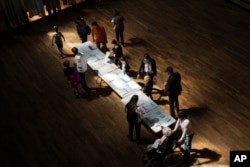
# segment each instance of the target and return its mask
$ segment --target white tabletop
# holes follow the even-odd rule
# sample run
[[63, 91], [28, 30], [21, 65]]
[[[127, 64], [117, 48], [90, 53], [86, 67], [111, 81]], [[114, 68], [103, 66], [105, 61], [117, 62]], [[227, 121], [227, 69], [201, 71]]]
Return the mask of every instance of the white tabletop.
[[109, 55], [101, 52], [92, 42], [89, 41], [84, 43], [74, 46], [77, 47], [79, 52], [83, 53], [87, 58], [87, 62], [90, 68], [96, 72], [99, 77], [103, 80], [122, 98], [121, 100], [123, 104], [127, 104], [132, 96], [136, 93], [139, 97], [138, 105], [141, 109], [143, 120], [155, 133], [159, 132], [161, 129], [161, 127], [157, 125], [168, 126], [173, 124], [176, 120], [168, 114], [162, 109], [153, 101], [148, 97], [141, 91], [141, 86], [130, 77], [126, 74], [123, 73], [121, 69], [120, 69], [113, 63], [111, 61], [108, 57]]
[[139, 97], [137, 105], [139, 106], [142, 113], [142, 118], [145, 124], [146, 124], [150, 127], [153, 132], [157, 133], [161, 131], [161, 126], [165, 126], [163, 127], [169, 126], [174, 123], [176, 122], [176, 120], [168, 114], [161, 108], [152, 100], [141, 91], [138, 91], [134, 93], [129, 95], [122, 99], [121, 98], [122, 103], [126, 105], [129, 101], [133, 95], [138, 95]]

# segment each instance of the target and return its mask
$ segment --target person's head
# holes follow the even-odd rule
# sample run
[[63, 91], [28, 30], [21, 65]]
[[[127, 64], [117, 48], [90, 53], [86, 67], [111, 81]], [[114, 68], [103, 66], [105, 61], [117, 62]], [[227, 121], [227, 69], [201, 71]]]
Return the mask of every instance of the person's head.
[[167, 66], [169, 67], [165, 67], [167, 68], [163, 71], [169, 74], [173, 73], [173, 68], [171, 66]]
[[181, 110], [180, 112], [179, 110], [178, 116], [180, 119], [184, 119], [188, 117], [188, 115], [185, 111]]
[[149, 54], [145, 54], [144, 57], [143, 61], [145, 62], [143, 63], [147, 63], [145, 64], [149, 63], [150, 59], [151, 58]]
[[118, 16], [120, 14], [118, 10], [114, 10], [114, 16]]
[[58, 26], [56, 25], [54, 26], [53, 27], [54, 31], [56, 31], [57, 33], [58, 29]]
[[85, 20], [80, 16], [79, 15], [75, 17], [75, 23], [78, 24], [85, 24]]
[[99, 24], [95, 21], [94, 21], [91, 23], [92, 27], [97, 27], [98, 25]]
[[71, 49], [74, 54], [78, 54], [78, 48], [74, 47]]
[[162, 130], [162, 134], [167, 137], [171, 136], [172, 132], [172, 130], [168, 127], [164, 127]]
[[111, 42], [114, 46], [118, 45], [118, 43], [114, 38]]
[[138, 100], [138, 95], [133, 95], [130, 100], [129, 103], [131, 105], [133, 105], [137, 104]]
[[70, 64], [69, 60], [65, 60], [63, 63], [64, 67], [69, 67], [70, 65]]
[[124, 64], [125, 64], [127, 60], [126, 59], [125, 57], [121, 57], [120, 60], [121, 63]]

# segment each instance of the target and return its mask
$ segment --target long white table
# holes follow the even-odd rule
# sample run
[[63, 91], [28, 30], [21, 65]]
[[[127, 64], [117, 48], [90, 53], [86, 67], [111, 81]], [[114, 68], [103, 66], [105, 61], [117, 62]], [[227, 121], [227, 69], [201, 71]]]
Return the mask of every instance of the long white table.
[[103, 54], [100, 50], [89, 41], [82, 44], [76, 46], [80, 52], [84, 53], [84, 54], [87, 58], [87, 62], [90, 68], [95, 71], [100, 78], [104, 81], [122, 98], [137, 91], [141, 89], [141, 86], [137, 83], [130, 77], [126, 74], [123, 73], [121, 69], [120, 69], [113, 63], [111, 61], [108, 57], [108, 55]]
[[138, 104], [142, 112], [142, 118], [145, 123], [150, 127], [152, 131], [156, 133], [161, 131], [161, 127], [157, 125], [168, 126], [175, 123], [175, 119], [169, 115], [154, 102], [141, 91], [141, 86], [130, 77], [122, 72], [122, 70], [117, 67], [114, 63], [112, 63], [108, 56], [101, 52], [92, 42], [89, 41], [84, 43], [74, 46], [87, 57], [87, 63], [91, 69], [95, 71], [98, 76], [104, 81], [122, 98], [121, 100], [123, 104], [127, 104], [132, 96], [136, 94], [139, 96], [139, 100]]

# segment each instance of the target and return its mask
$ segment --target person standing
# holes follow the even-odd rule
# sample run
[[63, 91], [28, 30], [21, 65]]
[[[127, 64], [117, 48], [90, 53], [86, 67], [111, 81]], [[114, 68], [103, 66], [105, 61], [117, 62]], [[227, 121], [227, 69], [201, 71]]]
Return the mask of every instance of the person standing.
[[91, 30], [92, 34], [92, 38], [93, 40], [96, 44], [97, 48], [101, 49], [101, 43], [103, 46], [103, 51], [106, 52], [107, 50], [107, 44], [106, 46], [107, 41], [107, 37], [106, 32], [103, 26], [99, 25], [95, 20], [93, 23], [92, 21], [92, 28]]
[[138, 105], [137, 107], [138, 99], [138, 95], [133, 95], [130, 100], [126, 105], [125, 107], [125, 111], [127, 115], [127, 119], [129, 127], [129, 134], [128, 136], [131, 141], [133, 141], [133, 132], [135, 128], [136, 134], [136, 139], [137, 143], [139, 143], [141, 138], [140, 136], [141, 122], [141, 115]]
[[123, 57], [123, 51], [121, 46], [117, 41], [113, 39], [111, 43], [113, 44], [113, 47], [111, 53], [113, 55], [114, 59], [115, 66], [116, 65], [120, 64], [119, 63], [120, 58]]
[[83, 43], [87, 41], [88, 34], [89, 36], [91, 32], [90, 28], [86, 23], [84, 19], [80, 16], [76, 16], [75, 20], [77, 33], [79, 36], [81, 40], [81, 43]]
[[82, 81], [80, 73], [79, 73], [75, 67], [71, 67], [70, 64], [71, 63], [67, 60], [65, 60], [63, 64], [64, 66], [64, 76], [67, 77], [67, 78], [71, 84], [72, 87], [76, 98], [79, 98], [80, 97], [80, 93], [78, 89], [78, 86], [81, 82]]
[[184, 148], [181, 148], [180, 146], [181, 151], [183, 152], [186, 157], [190, 156], [191, 147], [192, 141], [194, 134], [191, 123], [188, 117], [188, 114], [184, 111], [179, 111], [179, 114], [178, 119], [176, 123], [175, 127], [172, 131], [172, 133], [176, 132], [179, 128], [182, 132], [181, 136], [177, 141], [179, 144], [184, 143]]
[[82, 83], [82, 88], [86, 91], [88, 96], [89, 96], [91, 91], [90, 90], [90, 89], [86, 83], [85, 74], [85, 73], [87, 70], [87, 60], [85, 55], [81, 53], [78, 52], [78, 48], [74, 47], [72, 48], [72, 52], [73, 52], [75, 56], [74, 59], [74, 63], [77, 70], [80, 74], [82, 78], [81, 85]]
[[55, 42], [60, 53], [61, 58], [64, 58], [63, 49], [63, 39], [65, 42], [65, 37], [63, 35], [59, 30], [58, 26], [56, 24], [53, 28], [55, 32], [54, 33], [52, 36], [52, 46], [54, 46], [54, 42]]
[[124, 46], [124, 17], [121, 15], [120, 15], [119, 11], [115, 10], [114, 15], [111, 21], [112, 22], [114, 26], [113, 28], [115, 31], [116, 36], [116, 40], [121, 43], [122, 46]]
[[149, 97], [152, 99], [153, 99], [152, 95], [153, 85], [153, 80], [149, 75], [145, 75], [144, 78], [144, 93]]
[[182, 89], [181, 82], [181, 77], [179, 73], [173, 71], [173, 68], [169, 66], [165, 69], [165, 73], [166, 71], [168, 75], [168, 78], [166, 82], [164, 83], [165, 87], [164, 92], [169, 98], [170, 111], [171, 117], [172, 115], [175, 119], [176, 118], [175, 113], [175, 108], [178, 113], [179, 109], [179, 102], [178, 97], [181, 93]]
[[149, 75], [154, 81], [157, 74], [157, 70], [155, 69], [157, 69], [155, 60], [152, 58], [151, 58], [149, 54], [145, 54], [143, 60], [141, 62], [138, 72], [137, 78], [138, 78], [142, 77], [140, 76], [143, 75], [143, 77], [147, 75]]

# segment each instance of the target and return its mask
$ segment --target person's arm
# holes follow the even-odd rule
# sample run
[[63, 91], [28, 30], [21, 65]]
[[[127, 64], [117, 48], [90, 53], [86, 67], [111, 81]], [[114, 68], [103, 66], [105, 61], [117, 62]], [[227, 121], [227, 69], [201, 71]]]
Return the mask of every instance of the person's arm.
[[175, 127], [172, 131], [173, 134], [179, 127], [180, 125], [180, 119], [178, 119], [175, 125]]
[[153, 58], [151, 64], [152, 62], [152, 70], [155, 76], [157, 75], [157, 68], [156, 63], [154, 59]]

